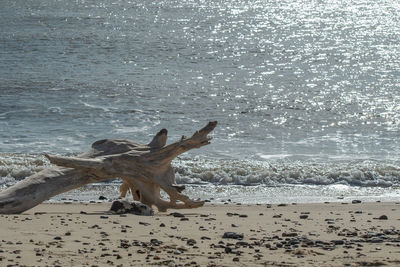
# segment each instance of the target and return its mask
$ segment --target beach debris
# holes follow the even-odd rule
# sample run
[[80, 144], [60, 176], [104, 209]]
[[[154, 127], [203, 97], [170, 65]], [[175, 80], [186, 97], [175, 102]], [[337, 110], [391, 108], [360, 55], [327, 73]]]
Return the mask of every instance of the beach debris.
[[188, 244], [186, 245], [192, 246], [196, 244], [198, 242], [196, 240], [192, 239], [188, 239], [186, 243]]
[[147, 216], [152, 216], [154, 215], [154, 211], [148, 206], [142, 203], [138, 202], [131, 202], [124, 200], [115, 200], [112, 204], [110, 211], [111, 212], [118, 214], [127, 214], [127, 213], [131, 214]]
[[228, 232], [226, 232], [224, 233], [222, 238], [228, 238], [242, 240], [244, 236], [242, 233]]
[[[127, 140], [115, 139], [105, 139], [94, 142], [91, 149], [87, 152], [74, 157], [70, 157], [50, 155], [45, 155], [54, 166], [47, 168], [0, 192], [0, 214], [10, 214], [21, 213], [56, 195], [78, 188], [91, 183], [97, 183], [107, 180], [121, 178], [123, 183], [120, 189], [123, 198], [129, 190], [132, 194], [133, 198], [151, 207], [156, 206], [158, 210], [164, 212], [168, 209], [196, 208], [204, 205], [204, 201], [191, 199], [182, 193], [186, 186], [176, 184], [175, 173], [171, 164], [172, 160], [184, 152], [210, 144], [211, 138], [207, 136], [217, 125], [217, 121], [212, 121], [188, 138], [184, 136], [178, 141], [166, 146], [168, 130], [164, 129], [158, 132], [149, 144], [141, 144]], [[163, 199], [160, 194], [162, 189], [169, 196], [169, 200]]]
[[170, 216], [182, 218], [186, 216], [185, 215], [181, 213], [175, 212], [169, 214]]
[[[150, 266], [166, 266], [161, 263], [174, 259], [176, 266], [226, 266], [235, 258], [239, 259], [239, 265], [248, 266], [302, 266], [308, 261], [314, 266], [329, 266], [326, 262], [322, 263], [325, 259], [335, 259], [331, 262], [352, 262], [362, 260], [367, 264], [372, 264], [376, 259], [389, 266], [397, 266], [400, 262], [395, 257], [389, 258], [387, 252], [398, 253], [400, 245], [400, 230], [395, 226], [374, 219], [371, 223], [362, 223], [373, 216], [367, 216], [368, 210], [367, 203], [364, 212], [359, 214], [354, 209], [344, 213], [339, 204], [338, 211], [306, 211], [299, 209], [282, 212], [282, 219], [271, 219], [273, 213], [261, 218], [257, 216], [253, 218], [254, 212], [248, 212], [250, 219], [238, 219], [240, 214], [246, 213], [247, 209], [235, 209], [238, 215], [226, 216], [226, 210], [221, 210], [217, 215], [183, 214], [187, 217], [173, 218], [172, 214], [158, 216], [131, 221], [131, 226], [127, 219], [109, 215], [107, 220], [102, 220], [97, 216], [83, 216], [78, 213], [54, 214], [43, 215], [43, 218], [51, 217], [50, 224], [45, 223], [43, 228], [38, 232], [51, 236], [40, 242], [29, 238], [2, 237], [0, 241], [0, 256], [8, 257], [1, 262], [10, 265], [26, 264], [24, 260], [25, 245], [32, 246], [33, 256], [44, 261], [53, 259], [49, 265], [54, 266], [68, 265], [62, 256], [59, 263], [54, 264], [54, 253], [68, 253], [76, 259], [72, 263], [79, 265], [78, 261], [84, 260], [93, 266], [105, 266], [108, 259], [112, 260], [115, 266], [121, 266], [129, 259], [134, 259], [137, 265]], [[4, 216], [4, 220], [12, 222], [6, 227], [15, 226], [13, 221], [28, 224], [33, 223], [24, 220], [26, 216]], [[307, 224], [299, 225], [296, 216], [314, 214]], [[396, 220], [395, 212], [386, 211], [374, 217], [378, 218], [384, 213], [389, 219]], [[268, 265], [265, 260], [274, 258], [274, 254], [281, 258], [272, 265]], [[353, 215], [357, 218], [358, 224], [346, 224]], [[75, 243], [77, 247], [75, 251], [69, 250], [69, 243]], [[209, 236], [201, 236], [202, 229], [207, 229]], [[181, 218], [190, 218], [190, 223], [181, 222]], [[170, 225], [174, 225], [177, 230], [169, 231]], [[138, 230], [139, 234], [136, 239], [132, 239]], [[119, 234], [120, 230], [128, 230], [124, 234]], [[204, 222], [211, 217], [217, 220]], [[239, 222], [236, 229], [230, 227]], [[82, 235], [81, 230], [91, 232]], [[336, 225], [326, 224], [334, 221]], [[288, 265], [290, 258], [294, 263]], [[89, 223], [83, 223], [82, 217]], [[95, 259], [92, 263], [88, 257]], [[34, 217], [32, 222], [38, 221]], [[135, 219], [129, 215], [130, 219]]]
[[282, 232], [282, 237], [294, 237], [298, 236], [298, 234], [294, 232], [286, 233], [285, 231], [283, 234]]

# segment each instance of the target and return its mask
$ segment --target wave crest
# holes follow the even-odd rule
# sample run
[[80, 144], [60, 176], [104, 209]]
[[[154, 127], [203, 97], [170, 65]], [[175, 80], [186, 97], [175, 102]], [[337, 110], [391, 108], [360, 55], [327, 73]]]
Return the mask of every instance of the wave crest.
[[[238, 185], [262, 185], [273, 186], [286, 184], [297, 185], [324, 185], [341, 184], [353, 186], [372, 187], [383, 187], [398, 186], [400, 182], [400, 163], [394, 161], [360, 160], [348, 161], [332, 160], [322, 161], [281, 159], [260, 161], [254, 160], [228, 160], [197, 157], [193, 158], [176, 158], [173, 163], [178, 183], [195, 184]], [[19, 154], [0, 154], [0, 185], [10, 185], [31, 175], [50, 165], [48, 161], [43, 155]]]
[[267, 161], [214, 160], [197, 158], [195, 159], [180, 159], [173, 162], [176, 172], [177, 180], [182, 183], [204, 183], [246, 185], [256, 185], [261, 184], [268, 185], [291, 184], [323, 185], [338, 184], [344, 184], [354, 186], [373, 186], [388, 187], [394, 185], [398, 185], [400, 180], [400, 166], [394, 162], [383, 162], [372, 160], [364, 160], [349, 162], [339, 161], [325, 162], [281, 160]]

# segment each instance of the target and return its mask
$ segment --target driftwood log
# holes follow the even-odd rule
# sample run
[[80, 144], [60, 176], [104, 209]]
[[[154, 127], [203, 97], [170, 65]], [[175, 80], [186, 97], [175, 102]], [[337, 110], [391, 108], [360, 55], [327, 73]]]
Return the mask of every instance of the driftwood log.
[[[210, 122], [203, 128], [195, 133], [189, 138], [182, 136], [181, 140], [166, 146], [167, 130], [163, 129], [157, 133], [149, 144], [145, 145], [125, 140], [106, 139], [97, 141], [92, 145], [92, 149], [75, 157], [68, 157], [45, 155], [56, 166], [45, 169], [0, 192], [0, 214], [21, 213], [33, 207], [54, 196], [70, 190], [78, 188], [87, 184], [118, 178], [122, 178], [121, 194], [124, 195], [130, 189], [134, 198], [149, 206], [155, 205], [159, 211], [165, 211], [169, 208], [177, 209], [184, 208], [195, 208], [203, 205], [205, 201], [193, 200], [181, 193], [185, 187], [176, 184], [175, 177], [171, 162], [177, 156], [189, 150], [209, 144], [211, 139], [208, 135], [216, 126], [217, 122]], [[161, 199], [160, 189], [164, 190], [169, 195], [169, 200]]]

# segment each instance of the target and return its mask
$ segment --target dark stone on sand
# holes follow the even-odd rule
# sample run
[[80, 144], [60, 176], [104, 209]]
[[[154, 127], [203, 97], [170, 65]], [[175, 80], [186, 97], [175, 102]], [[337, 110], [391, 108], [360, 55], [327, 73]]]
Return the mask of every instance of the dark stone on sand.
[[106, 216], [103, 215], [99, 217], [102, 219], [108, 219], [110, 217]]
[[165, 225], [166, 224], [162, 223], [158, 226], [161, 227], [165, 227]]
[[225, 232], [223, 236], [223, 238], [228, 238], [242, 240], [244, 236], [244, 235], [240, 233], [230, 232]]
[[54, 237], [54, 240], [62, 240], [62, 238], [58, 236]]
[[147, 226], [151, 224], [150, 223], [144, 222], [139, 222], [140, 226], [141, 225]]
[[84, 211], [80, 211], [80, 214], [86, 214], [88, 213]]
[[237, 257], [233, 258], [234, 263], [235, 262], [238, 262], [240, 260], [238, 259], [240, 258]]
[[249, 243], [244, 241], [240, 241], [236, 243], [236, 246], [242, 246], [246, 247], [249, 246]]
[[70, 236], [71, 234], [71, 232], [67, 232], [66, 231], [65, 236]]
[[185, 217], [184, 214], [176, 212], [171, 213], [169, 214], [170, 216], [182, 218]]
[[138, 202], [130, 202], [123, 200], [117, 200], [112, 203], [110, 210], [110, 211], [117, 214], [125, 214], [127, 213], [131, 214], [149, 216], [153, 216], [154, 214], [153, 210], [148, 206], [142, 203]]
[[385, 231], [384, 229], [384, 234], [389, 235], [395, 235], [396, 233], [396, 231], [391, 229], [386, 229]]
[[120, 246], [121, 248], [125, 248], [126, 249], [130, 247], [132, 245], [130, 245], [128, 240], [122, 240], [124, 239], [120, 240]]
[[231, 253], [232, 252], [232, 248], [231, 248], [227, 246], [225, 248], [225, 253]]
[[249, 216], [245, 214], [241, 214], [241, 215], [238, 216], [242, 218], [247, 218]]
[[187, 245], [192, 246], [196, 244], [198, 242], [196, 240], [192, 239], [188, 239], [187, 241]]
[[388, 217], [385, 215], [380, 216], [378, 219], [381, 220], [388, 220]]
[[107, 200], [107, 198], [103, 196], [99, 196], [99, 200]]
[[302, 214], [302, 216], [301, 214], [299, 218], [302, 219], [307, 219], [308, 217], [308, 215], [306, 214]]
[[361, 200], [352, 200], [352, 204], [358, 204], [362, 202]]
[[344, 240], [332, 240], [331, 242], [336, 245], [343, 245], [344, 244]]
[[281, 204], [276, 205], [279, 207], [283, 207], [288, 205], [283, 203]]
[[179, 220], [181, 221], [189, 221], [189, 218], [184, 217]]
[[163, 242], [157, 239], [152, 239], [151, 238], [150, 243], [155, 246], [159, 246], [159, 245], [163, 244]]
[[298, 236], [298, 234], [294, 232], [288, 233], [284, 232], [286, 233], [282, 233], [282, 237], [294, 237]]

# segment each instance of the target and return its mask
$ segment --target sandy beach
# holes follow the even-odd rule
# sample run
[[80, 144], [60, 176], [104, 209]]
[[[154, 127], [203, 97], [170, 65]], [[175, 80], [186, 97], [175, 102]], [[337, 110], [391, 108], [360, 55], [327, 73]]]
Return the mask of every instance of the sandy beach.
[[0, 215], [0, 266], [148, 266], [153, 265], [172, 266], [252, 266], [400, 266], [400, 203], [360, 203], [354, 201], [349, 203], [296, 204], [266, 205], [242, 205], [238, 203], [217, 204], [207, 203], [204, 207], [190, 210], [174, 210], [164, 213], [155, 212], [154, 216], [114, 215], [107, 213], [112, 203], [72, 204], [42, 204], [20, 215]]

